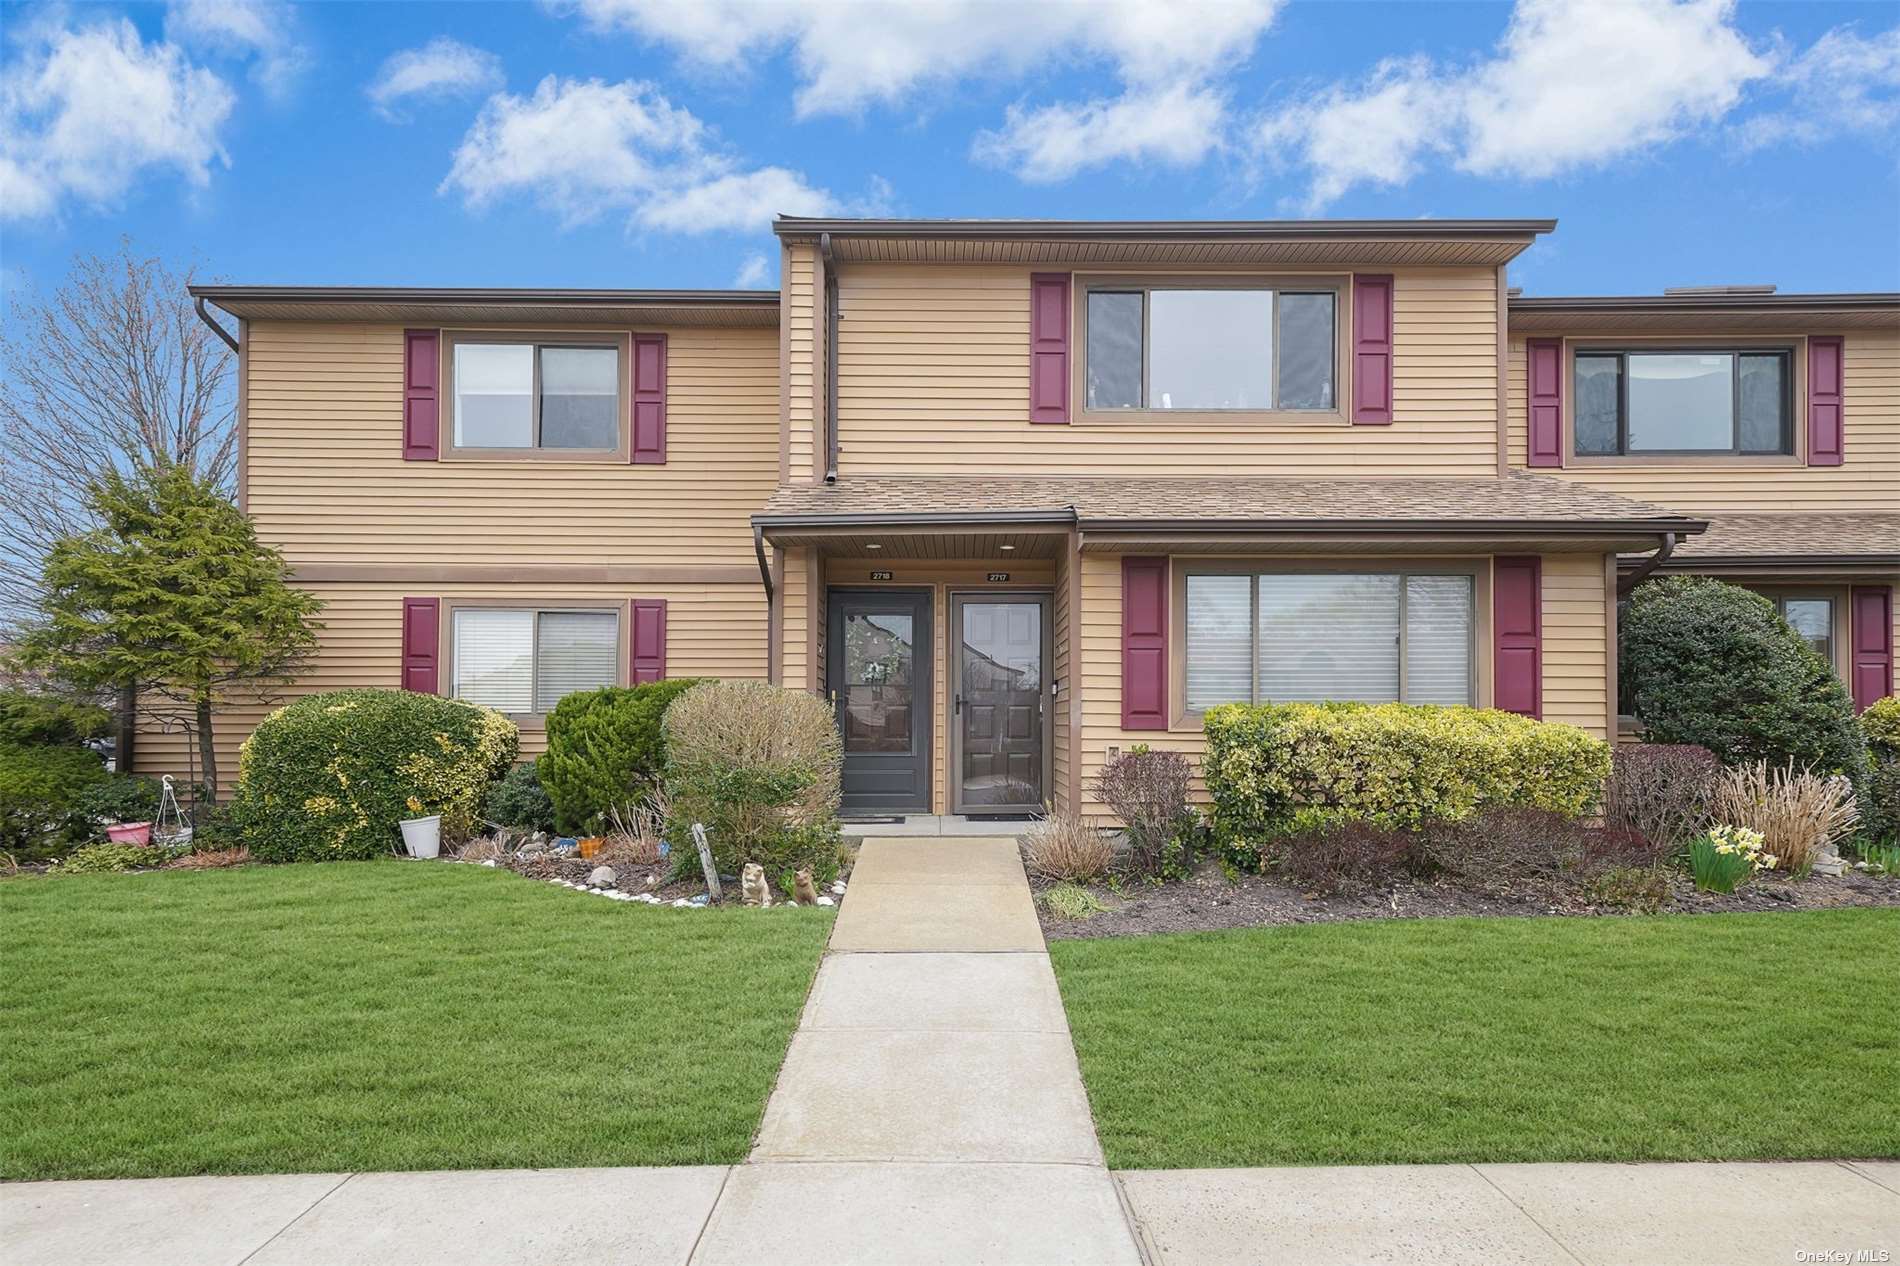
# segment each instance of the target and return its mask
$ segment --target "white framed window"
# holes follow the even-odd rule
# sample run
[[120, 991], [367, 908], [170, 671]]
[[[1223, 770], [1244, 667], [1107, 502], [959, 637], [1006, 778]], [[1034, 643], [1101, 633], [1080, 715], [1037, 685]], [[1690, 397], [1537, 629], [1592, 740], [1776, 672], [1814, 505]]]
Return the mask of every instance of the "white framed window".
[[1090, 411], [1142, 410], [1183, 411], [1330, 411], [1338, 408], [1337, 376], [1338, 290], [1330, 288], [1115, 284], [1103, 282], [1085, 291], [1084, 408]]
[[1307, 702], [1340, 701], [1468, 705], [1476, 703], [1474, 577], [1468, 573], [1382, 572], [1187, 572], [1184, 608], [1185, 705], [1192, 714], [1227, 702]]
[[620, 448], [622, 428], [622, 349], [615, 344], [562, 344], [468, 339], [451, 339], [451, 369], [454, 447], [477, 450], [538, 449], [606, 453]]
[[568, 693], [616, 684], [619, 679], [619, 612], [612, 610], [455, 607], [452, 622], [452, 696], [513, 714], [546, 714]]

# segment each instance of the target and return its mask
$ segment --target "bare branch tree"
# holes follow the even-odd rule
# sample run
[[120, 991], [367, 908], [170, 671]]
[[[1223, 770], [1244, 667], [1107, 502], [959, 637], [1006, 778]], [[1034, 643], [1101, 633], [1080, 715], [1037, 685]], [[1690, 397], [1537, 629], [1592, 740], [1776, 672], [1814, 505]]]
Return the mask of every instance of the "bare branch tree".
[[112, 468], [124, 473], [183, 466], [229, 495], [234, 481], [236, 450], [233, 357], [224, 343], [198, 319], [187, 289], [197, 269], [176, 273], [157, 257], [138, 258], [128, 237], [115, 255], [80, 255], [58, 290], [15, 300], [8, 333], [0, 337], [5, 373], [0, 379], [0, 592], [0, 617], [21, 617], [38, 603], [40, 562], [53, 539], [94, 526], [85, 498], [88, 482]]

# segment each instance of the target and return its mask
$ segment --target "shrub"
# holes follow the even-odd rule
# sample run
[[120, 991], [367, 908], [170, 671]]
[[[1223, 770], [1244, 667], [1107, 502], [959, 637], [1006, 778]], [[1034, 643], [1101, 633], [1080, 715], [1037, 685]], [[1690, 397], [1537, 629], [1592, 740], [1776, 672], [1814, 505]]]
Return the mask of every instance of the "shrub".
[[1193, 771], [1187, 758], [1179, 752], [1150, 750], [1146, 745], [1136, 745], [1107, 762], [1095, 780], [1096, 793], [1125, 824], [1132, 868], [1144, 875], [1181, 877], [1191, 865], [1192, 834], [1196, 819], [1188, 803]]
[[260, 861], [279, 862], [367, 859], [397, 848], [402, 818], [440, 814], [442, 839], [452, 845], [471, 834], [487, 787], [513, 762], [519, 741], [516, 727], [498, 712], [437, 696], [397, 690], [354, 689], [309, 695], [271, 713], [242, 745], [235, 811], [251, 850]]
[[669, 821], [668, 833], [681, 868], [692, 874], [698, 865], [689, 827], [696, 822], [705, 824], [716, 865], [722, 874], [738, 874], [745, 863], [756, 862], [788, 893], [796, 869], [810, 867], [817, 883], [827, 883], [838, 874], [841, 847], [836, 816], [840, 798], [841, 742], [830, 705], [816, 695], [755, 681], [706, 681], [684, 692], [665, 709], [663, 724]]
[[1756, 871], [1772, 867], [1776, 860], [1763, 852], [1763, 836], [1744, 827], [1719, 825], [1691, 842], [1689, 849], [1690, 866], [1697, 889], [1725, 894], [1733, 893], [1736, 887]]
[[1417, 830], [1419, 856], [1428, 869], [1441, 873], [1465, 889], [1502, 896], [1549, 896], [1586, 877], [1619, 867], [1654, 865], [1666, 851], [1638, 832], [1617, 828], [1593, 828], [1563, 815], [1533, 808], [1505, 807], [1488, 809], [1462, 821], [1428, 823]]
[[551, 799], [538, 775], [538, 761], [530, 760], [513, 766], [488, 789], [483, 811], [486, 820], [498, 826], [525, 832], [552, 832], [555, 828], [556, 813]]
[[1882, 756], [1874, 765], [1860, 792], [1860, 837], [1869, 844], [1884, 842], [1900, 843], [1900, 756]]
[[0, 742], [0, 850], [20, 861], [39, 860], [58, 856], [90, 836], [93, 829], [78, 805], [86, 790], [108, 778], [99, 756], [83, 747], [28, 745]]
[[1872, 751], [1883, 757], [1900, 758], [1900, 695], [1888, 695], [1876, 701], [1860, 714], [1859, 721], [1865, 740]]
[[163, 847], [113, 843], [99, 843], [77, 849], [57, 865], [54, 873], [67, 874], [121, 872], [138, 869], [151, 869], [165, 866], [181, 856], [181, 851]]
[[113, 775], [90, 785], [80, 792], [76, 802], [77, 810], [91, 820], [117, 823], [151, 821], [157, 817], [162, 791], [160, 781], [150, 777], [130, 775]]
[[1461, 819], [1490, 806], [1530, 806], [1579, 818], [1597, 807], [1610, 767], [1610, 745], [1575, 728], [1491, 710], [1395, 704], [1233, 704], [1210, 709], [1204, 719], [1208, 747], [1202, 770], [1214, 802], [1216, 835], [1231, 853], [1268, 838], [1297, 808], [1323, 809], [1385, 827], [1406, 826], [1433, 819]]
[[1108, 871], [1114, 859], [1114, 846], [1097, 828], [1085, 819], [1072, 814], [1053, 814], [1033, 824], [1026, 835], [1026, 862], [1030, 871], [1040, 877], [1071, 882], [1084, 882], [1098, 878]]
[[1697, 744], [1709, 748], [1725, 765], [1764, 761], [1859, 777], [1865, 769], [1865, 747], [1847, 690], [1826, 660], [1814, 652], [1783, 620], [1767, 598], [1711, 578], [1682, 576], [1648, 582], [1635, 590], [1622, 631], [1620, 671], [1631, 684], [1633, 703], [1651, 739], [1664, 744]]
[[1620, 745], [1614, 752], [1611, 776], [1606, 789], [1604, 815], [1609, 827], [1635, 832], [1673, 851], [1706, 828], [1715, 785], [1721, 774], [1721, 764], [1708, 749], [1690, 744], [1642, 744]]
[[564, 831], [599, 831], [607, 814], [651, 788], [664, 775], [666, 750], [663, 718], [675, 699], [701, 682], [695, 678], [679, 678], [629, 687], [608, 687], [564, 696], [547, 718], [547, 750], [536, 762], [538, 775], [555, 809], [555, 826]]
[[1720, 822], [1747, 829], [1763, 838], [1763, 850], [1775, 859], [1769, 864], [1797, 875], [1806, 875], [1814, 860], [1833, 844], [1850, 836], [1858, 816], [1854, 786], [1845, 778], [1797, 771], [1791, 766], [1773, 769], [1765, 761], [1727, 770], [1716, 786], [1712, 814]]
[[106, 734], [110, 723], [109, 713], [104, 708], [14, 689], [0, 690], [0, 744], [74, 746]]
[[1305, 891], [1323, 894], [1352, 890], [1393, 879], [1403, 872], [1422, 870], [1425, 864], [1412, 834], [1361, 820], [1342, 820], [1316, 830], [1280, 835], [1266, 853], [1272, 865]]

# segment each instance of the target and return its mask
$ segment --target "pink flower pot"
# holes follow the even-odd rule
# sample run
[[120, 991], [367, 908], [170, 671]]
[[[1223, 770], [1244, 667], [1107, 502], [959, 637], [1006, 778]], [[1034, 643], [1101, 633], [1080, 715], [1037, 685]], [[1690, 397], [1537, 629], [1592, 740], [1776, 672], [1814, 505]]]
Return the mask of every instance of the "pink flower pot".
[[147, 822], [123, 823], [106, 826], [107, 838], [113, 842], [140, 845], [150, 845], [153, 823]]

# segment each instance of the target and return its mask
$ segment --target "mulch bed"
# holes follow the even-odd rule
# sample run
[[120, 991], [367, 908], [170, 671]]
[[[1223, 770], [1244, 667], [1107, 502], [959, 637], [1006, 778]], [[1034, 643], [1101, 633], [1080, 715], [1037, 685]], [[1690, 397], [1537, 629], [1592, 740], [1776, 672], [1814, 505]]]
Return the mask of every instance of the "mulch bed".
[[[1374, 919], [1506, 916], [1579, 916], [1632, 914], [1627, 907], [1589, 904], [1578, 892], [1567, 890], [1492, 895], [1476, 893], [1441, 882], [1402, 879], [1357, 891], [1323, 896], [1304, 892], [1277, 876], [1244, 874], [1231, 883], [1218, 866], [1210, 863], [1182, 882], [1153, 884], [1141, 879], [1124, 881], [1120, 895], [1100, 884], [1087, 887], [1109, 910], [1078, 921], [1056, 916], [1038, 899], [1038, 916], [1047, 939], [1091, 938]], [[1900, 908], [1900, 881], [1850, 870], [1839, 877], [1815, 876], [1799, 881], [1777, 876], [1752, 881], [1730, 896], [1698, 892], [1687, 874], [1668, 872], [1669, 893], [1655, 913], [1674, 914], [1808, 910], [1850, 906]], [[1053, 884], [1037, 879], [1031, 883], [1038, 895]]]

